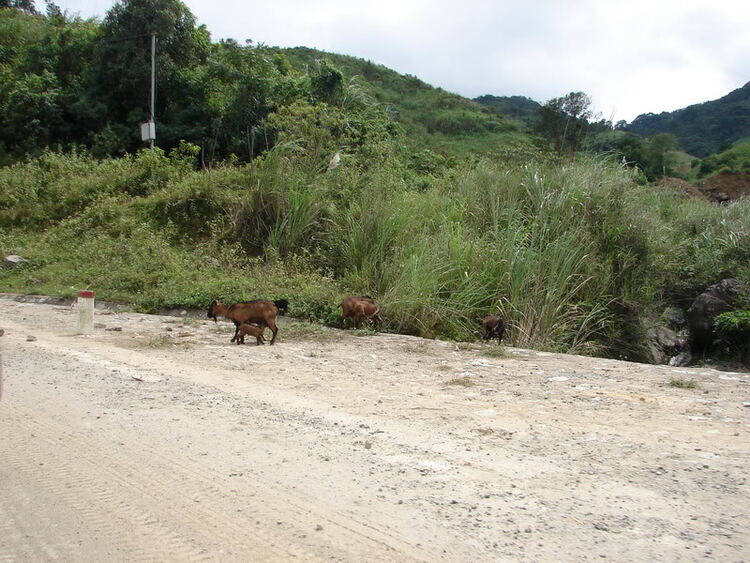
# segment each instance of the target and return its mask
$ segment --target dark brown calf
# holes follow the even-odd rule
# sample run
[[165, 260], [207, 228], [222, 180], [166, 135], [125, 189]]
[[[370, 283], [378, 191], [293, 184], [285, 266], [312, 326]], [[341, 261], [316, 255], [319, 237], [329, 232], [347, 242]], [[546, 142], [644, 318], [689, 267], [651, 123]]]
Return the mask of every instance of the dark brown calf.
[[236, 341], [240, 325], [247, 323], [253, 323], [258, 325], [262, 328], [266, 326], [270, 328], [273, 334], [270, 344], [274, 345], [278, 330], [276, 323], [276, 319], [278, 312], [277, 308], [273, 302], [265, 300], [258, 300], [234, 304], [228, 307], [215, 299], [210, 305], [208, 311], [208, 318], [212, 318], [217, 322], [217, 316], [222, 316], [234, 322], [236, 327], [235, 333], [230, 342]]
[[489, 315], [482, 322], [484, 333], [484, 339], [489, 340], [496, 337], [499, 343], [501, 342], [505, 329], [505, 325], [503, 320], [495, 316]]
[[250, 324], [245, 323], [240, 325], [238, 329], [236, 341], [238, 345], [244, 344], [244, 339], [246, 335], [250, 335], [256, 338], [257, 345], [262, 345], [265, 341], [263, 336], [264, 328]]

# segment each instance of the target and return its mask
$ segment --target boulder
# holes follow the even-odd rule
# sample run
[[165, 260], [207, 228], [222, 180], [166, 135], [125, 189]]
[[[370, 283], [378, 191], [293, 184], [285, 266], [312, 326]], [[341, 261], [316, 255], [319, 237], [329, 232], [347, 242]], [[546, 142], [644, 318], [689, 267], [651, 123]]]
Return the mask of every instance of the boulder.
[[689, 348], [689, 339], [686, 331], [676, 331], [667, 326], [661, 325], [657, 325], [647, 329], [646, 333], [648, 345], [648, 358], [651, 363], [658, 364], [667, 364], [674, 365], [672, 362], [674, 358], [683, 355]]
[[714, 320], [719, 314], [733, 310], [733, 303], [740, 289], [740, 281], [731, 278], [722, 280], [708, 288], [694, 300], [687, 312], [691, 341], [691, 347], [694, 352], [705, 352], [709, 347], [713, 339], [714, 327]]
[[9, 255], [4, 258], [3, 267], [13, 268], [22, 266], [30, 261], [20, 256], [16, 255]]
[[676, 367], [681, 367], [686, 366], [690, 364], [692, 360], [692, 354], [688, 348], [670, 359], [668, 365]]
[[666, 309], [662, 315], [662, 319], [671, 330], [678, 331], [686, 328], [688, 323], [686, 315], [682, 309], [675, 307], [670, 307]]
[[732, 303], [737, 296], [741, 288], [741, 284], [739, 280], [732, 278], [728, 278], [722, 280], [719, 282], [708, 287], [702, 295], [707, 294], [730, 303]]

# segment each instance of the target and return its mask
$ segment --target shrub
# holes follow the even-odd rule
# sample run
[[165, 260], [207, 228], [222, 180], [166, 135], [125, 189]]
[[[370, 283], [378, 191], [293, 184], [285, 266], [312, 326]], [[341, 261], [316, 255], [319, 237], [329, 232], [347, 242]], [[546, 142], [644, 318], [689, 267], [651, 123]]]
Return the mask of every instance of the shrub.
[[699, 386], [695, 380], [683, 378], [678, 378], [672, 377], [667, 384], [671, 387], [686, 389], [695, 389]]
[[725, 356], [742, 361], [750, 366], [750, 311], [740, 311], [728, 312], [718, 315], [715, 320], [715, 330], [720, 342], [720, 349]]

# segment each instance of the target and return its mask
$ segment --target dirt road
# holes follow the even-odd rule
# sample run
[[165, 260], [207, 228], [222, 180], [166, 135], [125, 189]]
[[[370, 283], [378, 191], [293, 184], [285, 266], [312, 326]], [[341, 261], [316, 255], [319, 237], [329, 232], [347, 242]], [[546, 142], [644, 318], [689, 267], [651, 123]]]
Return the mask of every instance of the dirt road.
[[[75, 312], [68, 307], [15, 302], [0, 298], [0, 347], [4, 370], [4, 393], [0, 406], [0, 561], [323, 560], [360, 561], [557, 561], [694, 560], [741, 561], [750, 559], [749, 420], [750, 376], [704, 369], [681, 369], [507, 349], [503, 358], [493, 346], [465, 346], [394, 335], [356, 335], [284, 320], [276, 346], [229, 345], [230, 323], [97, 311], [95, 321], [107, 325], [88, 337], [74, 335]], [[670, 378], [696, 381], [697, 388], [678, 388], [667, 385]]]

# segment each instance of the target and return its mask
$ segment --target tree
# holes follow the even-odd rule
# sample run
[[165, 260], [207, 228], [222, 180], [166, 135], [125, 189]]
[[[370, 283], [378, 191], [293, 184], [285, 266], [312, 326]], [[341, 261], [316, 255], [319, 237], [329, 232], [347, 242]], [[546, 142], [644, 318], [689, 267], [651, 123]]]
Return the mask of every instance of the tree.
[[3, 126], [0, 130], [0, 138], [8, 148], [19, 154], [34, 154], [58, 139], [62, 121], [62, 111], [60, 103], [60, 89], [56, 77], [47, 71], [37, 75], [28, 75], [12, 85], [0, 109], [0, 116]]
[[310, 76], [311, 97], [314, 102], [323, 102], [332, 105], [336, 105], [341, 99], [344, 89], [344, 81], [342, 72], [333, 66], [327, 59], [319, 60], [315, 70]]
[[645, 153], [646, 166], [645, 169], [646, 175], [651, 179], [653, 179], [668, 175], [670, 168], [670, 163], [668, 159], [668, 152], [678, 149], [678, 144], [677, 137], [670, 133], [660, 133], [650, 138], [646, 144]]
[[210, 49], [210, 37], [204, 26], [196, 27], [196, 19], [185, 4], [178, 0], [120, 0], [109, 10], [101, 27], [96, 75], [97, 97], [106, 104], [111, 122], [126, 124], [132, 132], [131, 141], [132, 148], [138, 145], [137, 124], [149, 117], [148, 105], [150, 86], [150, 47], [151, 35], [155, 33], [157, 40], [157, 98], [155, 111], [158, 116], [179, 99], [180, 73], [204, 63]]
[[0, 8], [14, 8], [24, 12], [28, 14], [38, 14], [33, 0], [0, 0]]
[[540, 115], [538, 131], [551, 140], [558, 155], [562, 156], [564, 152], [568, 153], [571, 160], [585, 137], [590, 119], [594, 116], [591, 106], [591, 98], [583, 92], [572, 92], [563, 97], [551, 99], [539, 109]]

